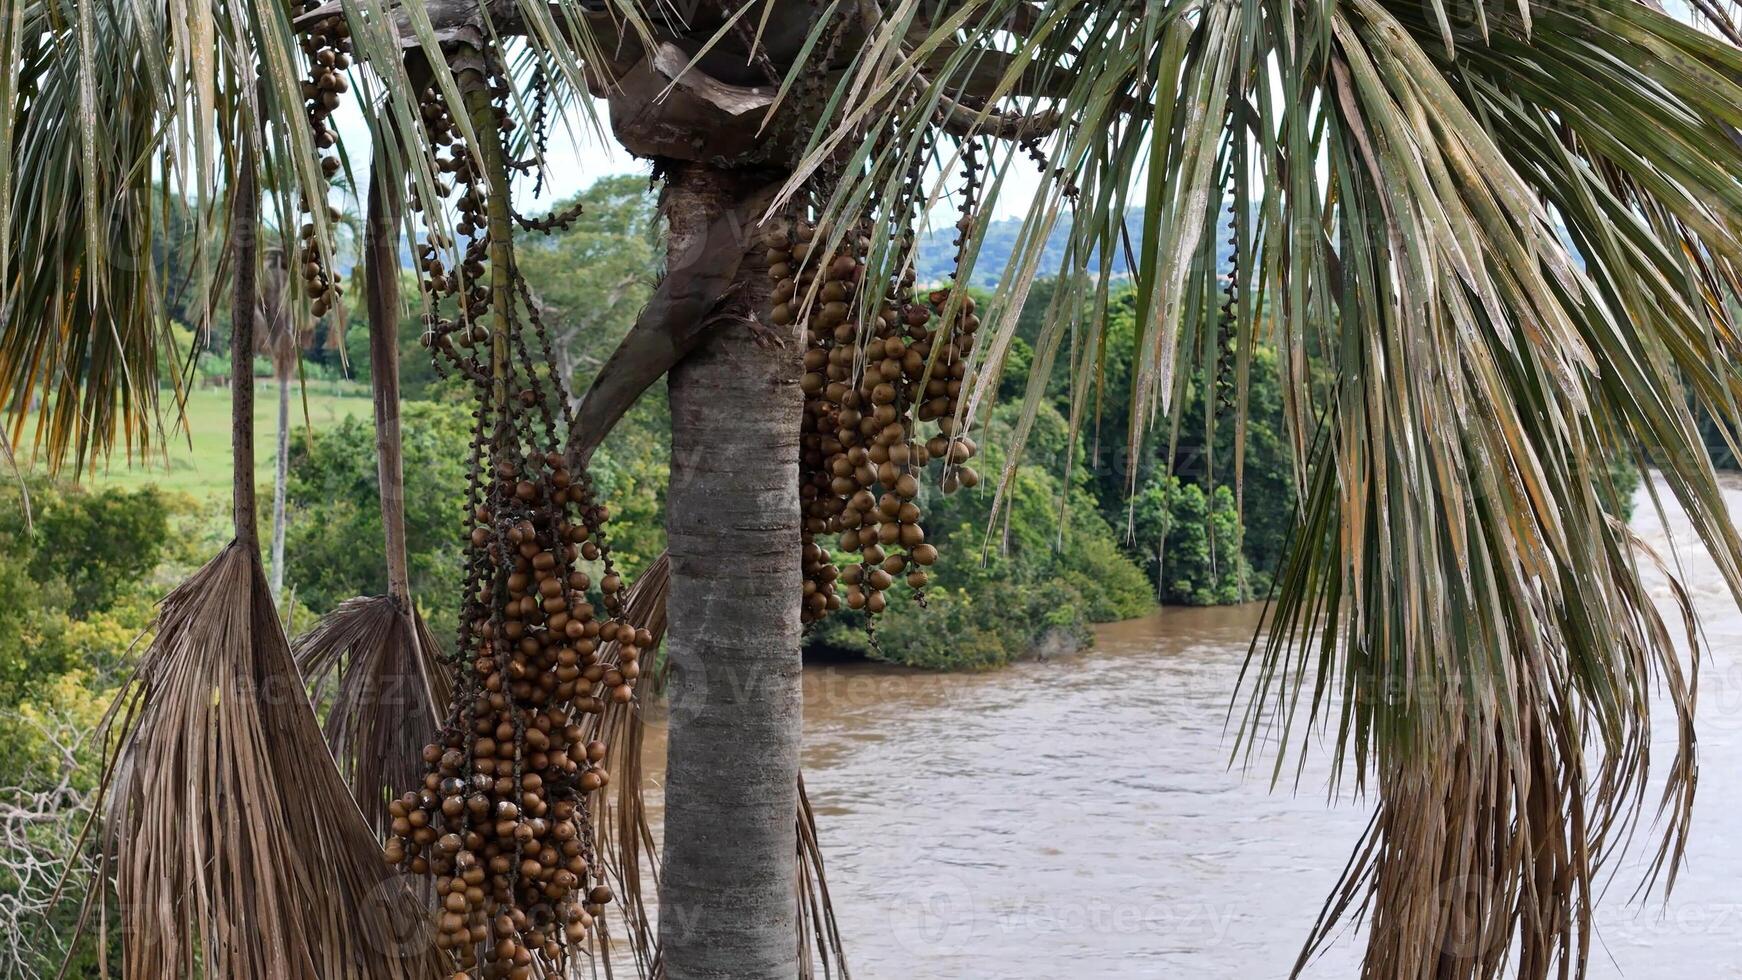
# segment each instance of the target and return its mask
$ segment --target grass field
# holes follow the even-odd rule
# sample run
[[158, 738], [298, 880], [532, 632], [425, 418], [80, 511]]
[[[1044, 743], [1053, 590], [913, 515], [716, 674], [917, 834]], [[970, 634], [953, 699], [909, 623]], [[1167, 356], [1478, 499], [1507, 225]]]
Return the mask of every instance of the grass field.
[[[149, 484], [198, 496], [228, 494], [231, 485], [230, 404], [228, 389], [200, 389], [191, 394], [186, 405], [186, 432], [174, 427], [174, 404], [166, 393], [163, 401], [164, 427], [171, 432], [167, 443], [155, 447], [149, 459], [128, 461], [118, 457], [89, 474], [86, 481], [92, 485], [137, 487]], [[365, 385], [347, 382], [309, 382], [305, 388], [292, 383], [291, 440], [307, 438], [308, 432], [330, 428], [350, 415], [366, 420], [371, 417], [371, 402]], [[278, 392], [275, 382], [257, 378], [255, 414], [256, 482], [269, 485], [273, 478]]]

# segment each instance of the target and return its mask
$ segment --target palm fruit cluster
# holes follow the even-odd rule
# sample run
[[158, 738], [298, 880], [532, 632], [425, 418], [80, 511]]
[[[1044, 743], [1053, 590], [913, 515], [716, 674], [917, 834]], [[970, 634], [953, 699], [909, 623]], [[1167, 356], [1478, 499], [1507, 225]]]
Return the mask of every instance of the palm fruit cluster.
[[[557, 447], [567, 392], [550, 366], [549, 340], [540, 321], [513, 301], [527, 296], [508, 243], [506, 268], [491, 267], [491, 216], [507, 209], [485, 196], [483, 158], [452, 139], [452, 117], [433, 91], [423, 99], [423, 121], [448, 141], [438, 167], [460, 185], [454, 230], [465, 238], [460, 267], [449, 273], [437, 259], [445, 240], [426, 238], [420, 271], [430, 292], [459, 298], [452, 319], [432, 322], [424, 338], [437, 362], [473, 381], [478, 397], [468, 484], [469, 530], [464, 603], [454, 661], [456, 684], [448, 721], [425, 748], [423, 785], [390, 804], [393, 821], [385, 859], [411, 873], [433, 876], [437, 945], [451, 954], [460, 976], [491, 980], [550, 980], [568, 976], [570, 956], [612, 897], [593, 842], [590, 796], [608, 784], [606, 743], [590, 739], [585, 716], [631, 700], [652, 635], [620, 621], [625, 588], [603, 539], [608, 510], [594, 498], [585, 472], [572, 468]], [[522, 313], [546, 351], [542, 363], [528, 352]], [[509, 290], [491, 290], [492, 281], [506, 279]], [[582, 565], [599, 564], [597, 582]]]
[[[555, 452], [518, 454], [516, 437], [494, 456], [469, 542], [479, 565], [464, 613], [467, 651], [451, 723], [423, 750], [427, 767], [423, 787], [390, 804], [393, 823], [385, 858], [414, 873], [434, 875], [438, 909], [437, 944], [454, 952], [461, 968], [491, 979], [563, 976], [570, 946], [581, 942], [611, 896], [595, 858], [585, 796], [607, 785], [604, 742], [585, 740], [580, 715], [603, 712], [607, 698], [623, 703], [632, 698], [640, 652], [653, 638], [613, 619], [623, 589], [614, 572], [601, 576], [602, 611], [587, 599], [592, 582], [577, 563], [601, 558], [601, 529], [608, 515]], [[601, 664], [599, 647], [617, 641], [619, 662]]]
[[[978, 323], [972, 299], [962, 294], [951, 309], [952, 292], [944, 289], [917, 300], [910, 271], [887, 283], [867, 284], [866, 256], [872, 238], [865, 224], [849, 229], [828, 255], [817, 254], [829, 244], [828, 230], [798, 221], [771, 229], [764, 237], [773, 285], [771, 320], [777, 325], [803, 324], [806, 342], [801, 388], [805, 398], [800, 450], [803, 527], [803, 621], [812, 624], [844, 605], [876, 614], [887, 608], [886, 591], [902, 580], [921, 597], [938, 550], [926, 541], [919, 501], [922, 471], [933, 461], [944, 463], [946, 492], [979, 480], [966, 464], [976, 451], [973, 442], [957, 430], [959, 399], [968, 376], [967, 360]], [[824, 542], [832, 541], [856, 560], [839, 569]], [[936, 423], [937, 435], [922, 440], [919, 423]], [[944, 329], [934, 328], [934, 316], [949, 311], [950, 320]]]
[[979, 484], [979, 474], [968, 464], [977, 454], [978, 446], [965, 431], [959, 431], [963, 392], [971, 381], [967, 364], [980, 323], [974, 298], [963, 293], [952, 308], [953, 290], [942, 289], [929, 292], [928, 301], [941, 327], [938, 332], [943, 343], [937, 355], [939, 365], [925, 385], [924, 400], [916, 413], [921, 421], [936, 421], [938, 432], [927, 442], [929, 457], [943, 460], [945, 465], [941, 485], [946, 493], [952, 493], [959, 487], [973, 488]]
[[[349, 87], [345, 74], [352, 62], [352, 42], [348, 24], [342, 15], [323, 20], [301, 36], [300, 42], [309, 64], [309, 74], [301, 83], [301, 93], [313, 142], [320, 154], [320, 165], [323, 177], [330, 182], [342, 165], [334, 150], [338, 138], [329, 120]], [[298, 260], [300, 273], [314, 316], [321, 317], [337, 305], [341, 292], [340, 275], [326, 260], [314, 221], [305, 219], [299, 230]], [[328, 222], [339, 221], [340, 213], [325, 203], [324, 198], [317, 205], [326, 209]], [[303, 214], [310, 214], [317, 203], [305, 196], [299, 205]], [[318, 9], [322, 4], [316, 0], [306, 0], [304, 10]]]
[[[432, 188], [438, 200], [426, 203], [414, 184], [411, 207], [416, 211], [432, 211], [445, 205], [457, 186], [460, 194], [452, 201], [457, 216], [453, 231], [466, 240], [456, 267], [449, 268], [443, 260], [455, 244], [453, 239], [438, 229], [435, 222], [425, 222], [424, 238], [418, 243], [417, 260], [422, 278], [433, 299], [457, 297], [457, 308], [451, 317], [436, 312], [427, 316], [424, 345], [438, 348], [452, 358], [456, 348], [469, 349], [487, 344], [489, 334], [484, 322], [492, 304], [486, 273], [488, 247], [485, 182], [482, 169], [469, 147], [459, 138], [455, 119], [439, 89], [430, 85], [420, 94], [419, 114], [435, 152], [435, 166], [438, 176]], [[498, 124], [506, 128], [512, 124], [505, 111], [498, 111]]]

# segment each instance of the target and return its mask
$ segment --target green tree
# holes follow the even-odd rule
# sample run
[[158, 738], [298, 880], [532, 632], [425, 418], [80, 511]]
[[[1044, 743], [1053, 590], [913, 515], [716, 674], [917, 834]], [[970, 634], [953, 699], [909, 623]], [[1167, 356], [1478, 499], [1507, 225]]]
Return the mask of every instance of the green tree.
[[1151, 482], [1133, 501], [1134, 549], [1143, 556], [1162, 602], [1189, 605], [1221, 605], [1252, 599], [1247, 564], [1241, 547], [1242, 530], [1236, 510], [1233, 492], [1224, 484], [1207, 493], [1199, 485], [1171, 476]]
[[70, 954], [73, 977], [98, 974], [95, 936], [69, 950], [82, 903], [76, 894], [54, 895], [68, 864], [94, 861], [94, 842], [76, 846], [94, 801], [101, 770], [102, 743], [94, 735], [100, 719], [132, 663], [128, 654], [150, 623], [155, 594], [150, 579], [165, 549], [172, 503], [154, 490], [94, 492], [32, 479], [28, 516], [17, 483], [0, 490], [0, 838], [8, 842], [0, 859], [0, 978], [11, 980], [53, 975]]
[[[171, 512], [170, 500], [154, 489], [90, 491], [33, 479], [28, 486], [30, 507], [26, 511], [18, 483], [0, 491], [0, 704], [12, 704], [59, 676], [80, 667], [105, 673], [119, 668], [114, 650], [124, 649], [147, 621], [152, 597], [144, 582], [166, 554]], [[104, 622], [113, 616], [135, 628], [118, 646], [94, 639], [89, 623]]]
[[165, 556], [172, 506], [164, 494], [154, 488], [91, 491], [65, 485], [55, 486], [38, 482], [31, 491], [35, 527], [23, 525], [18, 510], [9, 508], [3, 533], [15, 538], [28, 538], [30, 578], [41, 585], [64, 581], [71, 594], [67, 609], [74, 616], [107, 610], [132, 591]]
[[[386, 594], [386, 569], [377, 546], [383, 535], [373, 427], [350, 417], [336, 427], [293, 442], [288, 500], [289, 514], [287, 579], [302, 603], [321, 613], [354, 596]], [[425, 615], [436, 635], [447, 642], [455, 633], [464, 565], [462, 545], [465, 511], [466, 462], [471, 450], [472, 419], [464, 406], [426, 402], [404, 402], [402, 409], [407, 554], [412, 593], [428, 606]]]

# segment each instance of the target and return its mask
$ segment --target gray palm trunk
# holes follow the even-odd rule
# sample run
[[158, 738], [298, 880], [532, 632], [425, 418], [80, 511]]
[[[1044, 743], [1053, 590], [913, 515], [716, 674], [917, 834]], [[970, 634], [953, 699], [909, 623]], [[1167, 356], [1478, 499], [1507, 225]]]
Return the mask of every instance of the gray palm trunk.
[[[661, 956], [667, 978], [790, 979], [798, 975], [795, 814], [801, 725], [800, 652], [800, 516], [797, 467], [800, 413], [800, 348], [795, 336], [780, 341], [753, 325], [751, 317], [767, 308], [770, 286], [764, 261], [749, 253], [702, 343], [670, 373], [672, 459], [667, 521], [671, 564], [667, 648], [673, 666], [659, 921]], [[668, 207], [694, 206], [693, 193], [729, 192], [736, 180], [699, 168], [701, 189], [676, 178]]]

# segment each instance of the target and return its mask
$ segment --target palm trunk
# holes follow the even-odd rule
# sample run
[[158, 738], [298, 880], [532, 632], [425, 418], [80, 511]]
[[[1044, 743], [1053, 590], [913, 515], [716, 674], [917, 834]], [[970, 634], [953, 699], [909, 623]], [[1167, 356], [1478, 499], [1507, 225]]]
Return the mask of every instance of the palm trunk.
[[[764, 261], [748, 255], [717, 315], [720, 323], [671, 373], [672, 459], [668, 514], [671, 584], [668, 605], [668, 654], [673, 665], [659, 924], [662, 961], [668, 978], [790, 979], [798, 975], [795, 821], [800, 734], [800, 518], [797, 471], [801, 403], [799, 346], [794, 337], [781, 346], [758, 337], [749, 318], [767, 309], [770, 287]], [[674, 226], [731, 211], [754, 190], [752, 176], [680, 164], [668, 182], [667, 210]]]
[[280, 371], [278, 379], [277, 434], [271, 553], [271, 592], [275, 602], [282, 602], [284, 576], [286, 515], [286, 486], [288, 466], [291, 390], [290, 379], [287, 372]]

